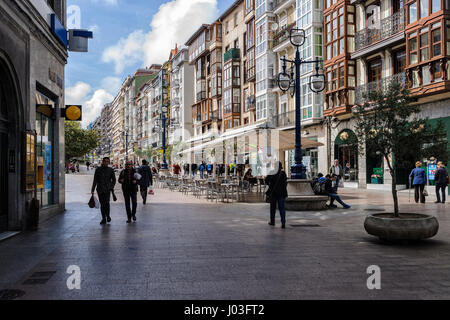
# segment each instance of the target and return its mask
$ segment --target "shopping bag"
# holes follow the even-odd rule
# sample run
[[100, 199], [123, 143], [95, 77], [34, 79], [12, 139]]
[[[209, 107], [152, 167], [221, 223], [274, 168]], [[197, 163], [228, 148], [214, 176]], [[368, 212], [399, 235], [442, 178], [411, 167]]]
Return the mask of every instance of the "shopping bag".
[[150, 189], [148, 193], [150, 195], [154, 195], [154, 193], [153, 189]]
[[101, 208], [100, 207], [100, 205], [99, 201], [96, 196], [92, 196], [94, 197], [95, 207], [97, 209]]
[[423, 194], [425, 196], [429, 196], [428, 191], [427, 193], [427, 189], [424, 189]]
[[344, 188], [344, 183], [343, 179], [340, 179], [339, 182], [338, 187], [340, 188]]
[[88, 203], [89, 207], [91, 208], [95, 208], [95, 202], [94, 195], [92, 195]]

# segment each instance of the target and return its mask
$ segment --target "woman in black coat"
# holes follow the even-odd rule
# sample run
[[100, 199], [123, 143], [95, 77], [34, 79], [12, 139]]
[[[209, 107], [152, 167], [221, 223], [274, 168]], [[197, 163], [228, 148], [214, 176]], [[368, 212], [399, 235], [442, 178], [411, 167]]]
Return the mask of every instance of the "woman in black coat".
[[442, 196], [442, 203], [445, 203], [446, 199], [446, 188], [448, 184], [449, 176], [448, 172], [443, 163], [442, 162], [438, 162], [438, 168], [435, 175], [436, 195], [437, 199], [436, 203], [440, 203], [441, 199], [439, 191], [441, 190]]
[[286, 174], [282, 169], [282, 163], [279, 161], [278, 166], [277, 174], [269, 175], [265, 178], [266, 185], [269, 185], [266, 195], [270, 202], [270, 221], [268, 225], [275, 226], [275, 216], [277, 204], [278, 202], [278, 208], [280, 212], [282, 227], [284, 230], [286, 221], [285, 201], [288, 195], [287, 192], [287, 178]]

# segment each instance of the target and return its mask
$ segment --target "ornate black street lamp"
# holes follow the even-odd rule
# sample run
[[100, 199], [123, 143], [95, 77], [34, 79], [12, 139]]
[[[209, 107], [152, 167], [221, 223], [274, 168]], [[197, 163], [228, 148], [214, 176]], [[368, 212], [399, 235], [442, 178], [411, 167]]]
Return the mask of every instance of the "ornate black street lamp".
[[[323, 60], [318, 59], [307, 61], [300, 58], [299, 47], [303, 45], [305, 41], [305, 30], [296, 28], [290, 31], [290, 41], [296, 48], [295, 60], [289, 60], [283, 57], [280, 61], [283, 61], [283, 70], [278, 76], [277, 80], [279, 88], [284, 92], [291, 90], [291, 96], [295, 96], [295, 121], [296, 125], [295, 140], [295, 163], [291, 168], [291, 179], [306, 179], [306, 169], [302, 162], [303, 156], [302, 157], [301, 130], [301, 109], [300, 76], [300, 66], [304, 63], [315, 63], [315, 74], [311, 75], [309, 79], [309, 85], [312, 92], [319, 93], [325, 89], [325, 78], [324, 74], [319, 74], [320, 64]], [[291, 63], [291, 71], [289, 75], [286, 71], [286, 62]], [[295, 80], [294, 77], [294, 66], [295, 68]]]

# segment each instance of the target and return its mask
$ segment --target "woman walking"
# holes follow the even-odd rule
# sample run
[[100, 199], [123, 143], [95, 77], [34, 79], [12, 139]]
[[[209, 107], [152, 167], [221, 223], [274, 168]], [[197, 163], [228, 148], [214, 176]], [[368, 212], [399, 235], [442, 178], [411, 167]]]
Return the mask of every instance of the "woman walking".
[[418, 203], [419, 201], [419, 197], [421, 203], [425, 203], [425, 200], [424, 189], [427, 182], [426, 174], [425, 170], [421, 168], [422, 164], [419, 160], [416, 163], [416, 168], [412, 170], [409, 176], [412, 181], [412, 185], [414, 186], [415, 192], [415, 202]]
[[282, 163], [278, 161], [278, 169], [276, 173], [272, 175], [268, 175], [265, 180], [266, 184], [270, 186], [265, 194], [270, 202], [270, 221], [268, 225], [275, 226], [275, 216], [277, 204], [278, 202], [278, 208], [280, 212], [282, 227], [285, 230], [286, 216], [285, 206], [285, 202], [287, 195], [287, 178], [286, 174], [282, 169]]
[[434, 203], [440, 203], [441, 199], [439, 191], [441, 190], [442, 196], [442, 203], [445, 203], [446, 199], [446, 190], [449, 180], [449, 174], [443, 162], [439, 161], [437, 165], [438, 165], [438, 168], [436, 172], [435, 177], [436, 193], [437, 201]]
[[[136, 172], [131, 161], [127, 161], [125, 169], [121, 171], [118, 182], [122, 184], [122, 189], [125, 201], [126, 210], [128, 219], [126, 222], [131, 224], [131, 217], [136, 222], [137, 198], [137, 180], [135, 177]], [[131, 199], [132, 208], [130, 208], [130, 201]]]

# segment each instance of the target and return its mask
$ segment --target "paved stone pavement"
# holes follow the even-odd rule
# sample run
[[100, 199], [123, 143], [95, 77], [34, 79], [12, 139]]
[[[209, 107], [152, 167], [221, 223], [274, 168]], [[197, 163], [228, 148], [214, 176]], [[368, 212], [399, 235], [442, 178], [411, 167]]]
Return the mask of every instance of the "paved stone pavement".
[[[89, 209], [87, 205], [93, 172], [67, 176], [67, 212], [42, 223], [38, 232], [25, 232], [0, 243], [0, 289], [19, 289], [25, 292], [21, 299], [273, 299], [450, 299], [450, 204], [408, 204], [408, 194], [403, 192], [400, 196], [402, 212], [417, 211], [436, 215], [440, 223], [440, 230], [435, 238], [416, 244], [386, 244], [366, 234], [363, 227], [364, 217], [371, 212], [365, 209], [389, 210], [393, 204], [388, 192], [344, 189], [340, 192], [352, 208], [348, 210], [340, 209], [316, 212], [288, 212], [288, 224], [286, 230], [280, 229], [279, 217], [275, 228], [268, 226], [268, 204], [215, 203], [165, 190], [158, 190], [145, 207], [139, 198], [137, 222], [127, 225], [120, 189], [116, 187], [119, 201], [112, 204], [112, 223], [106, 226], [99, 226], [100, 214], [98, 209]], [[370, 264], [381, 267], [381, 290], [367, 290], [367, 268]], [[66, 283], [69, 274], [65, 272], [71, 264], [81, 268], [81, 290], [68, 290]], [[48, 281], [31, 280], [40, 277]]]

